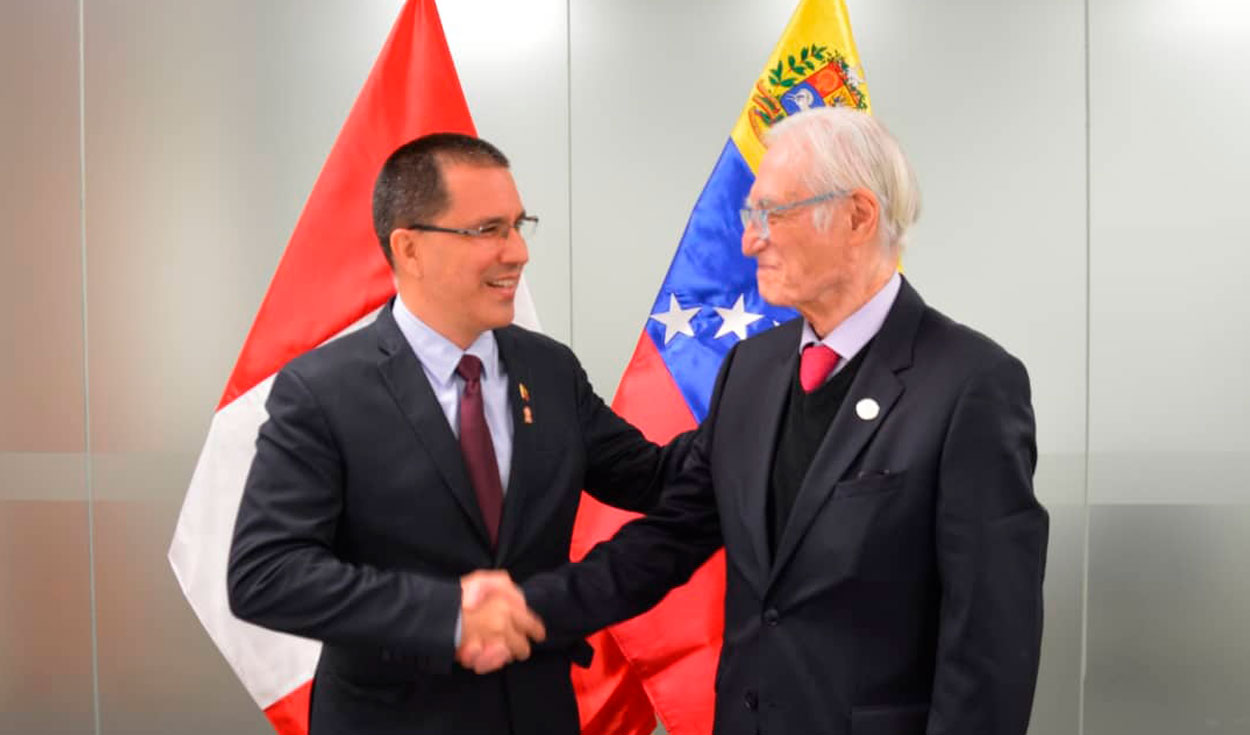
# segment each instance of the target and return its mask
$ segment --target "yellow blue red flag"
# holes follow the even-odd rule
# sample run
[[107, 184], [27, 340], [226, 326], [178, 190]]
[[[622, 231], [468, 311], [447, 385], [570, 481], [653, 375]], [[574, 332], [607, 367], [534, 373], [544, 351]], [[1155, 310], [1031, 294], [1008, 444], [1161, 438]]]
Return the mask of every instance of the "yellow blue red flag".
[[[739, 215], [764, 149], [763, 137], [768, 128], [786, 116], [810, 107], [842, 105], [869, 111], [869, 99], [844, 0], [802, 0], [794, 12], [749, 96], [698, 200], [617, 391], [613, 407], [655, 441], [664, 441], [704, 419], [719, 365], [734, 343], [797, 316], [792, 310], [765, 304], [756, 288], [755, 263], [741, 253], [742, 226]], [[671, 735], [702, 735], [712, 731], [714, 674], [723, 630], [724, 552], [716, 554], [685, 586], [673, 592], [652, 612], [614, 627], [594, 642], [604, 655], [590, 672], [574, 671], [585, 734], [596, 735], [651, 732], [651, 713], [625, 711], [640, 699], [627, 693], [641, 686]], [[571, 554], [577, 559], [633, 516], [604, 506], [585, 496], [579, 514]]]

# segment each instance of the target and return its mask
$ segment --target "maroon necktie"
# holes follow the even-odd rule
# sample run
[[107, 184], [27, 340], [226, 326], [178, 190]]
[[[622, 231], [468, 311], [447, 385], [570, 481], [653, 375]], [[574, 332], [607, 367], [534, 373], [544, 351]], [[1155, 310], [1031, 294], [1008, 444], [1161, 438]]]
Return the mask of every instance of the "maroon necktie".
[[502, 508], [503, 494], [497, 461], [485, 415], [481, 384], [482, 363], [477, 357], [465, 353], [456, 370], [466, 383], [459, 404], [460, 426], [459, 439], [465, 463], [493, 548], [497, 541], [499, 524]]
[[823, 344], [816, 343], [807, 346], [802, 350], [799, 371], [800, 384], [805, 392], [810, 393], [822, 385], [836, 366], [839, 360], [839, 356], [834, 350]]

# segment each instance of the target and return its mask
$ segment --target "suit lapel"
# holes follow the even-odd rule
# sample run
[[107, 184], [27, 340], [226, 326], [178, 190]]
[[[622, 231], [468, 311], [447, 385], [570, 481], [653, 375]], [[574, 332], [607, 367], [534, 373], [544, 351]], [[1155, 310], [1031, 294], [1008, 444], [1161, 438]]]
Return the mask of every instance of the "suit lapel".
[[389, 303], [379, 315], [375, 323], [379, 336], [379, 345], [384, 356], [378, 367], [383, 379], [399, 407], [412, 426], [417, 437], [487, 548], [490, 544], [487, 530], [463, 461], [460, 446], [454, 435], [426, 377], [422, 366], [395, 323]]
[[766, 581], [772, 558], [769, 550], [766, 505], [770, 487], [770, 474], [778, 435], [786, 406], [790, 379], [797, 368], [799, 334], [802, 324], [801, 318], [777, 328], [775, 349], [768, 350], [752, 366], [752, 375], [745, 376], [745, 384], [754, 387], [755, 397], [739, 428], [759, 438], [741, 441], [743, 475], [740, 479], [739, 505], [758, 565], [760, 585]]
[[[537, 424], [533, 422], [533, 412], [529, 391], [534, 387], [533, 376], [528, 370], [522, 342], [515, 339], [515, 331], [507, 329], [495, 330], [496, 342], [508, 376], [508, 399], [513, 425], [513, 438], [508, 487], [505, 493], [496, 558], [500, 563], [520, 541], [521, 523], [528, 492], [541, 484], [542, 478], [534, 476], [542, 470], [542, 453], [538, 444]], [[523, 395], [521, 385], [527, 386]]]
[[[894, 305], [873, 342], [844, 400], [825, 435], [802, 482], [790, 515], [778, 544], [769, 583], [774, 584], [838, 482], [887, 418], [905, 388], [896, 374], [910, 366], [916, 332], [924, 307], [923, 301], [904, 279]], [[857, 408], [858, 402], [869, 399], [876, 402], [878, 410], [876, 417], [862, 418]]]
[[[902, 391], [902, 385], [891, 371], [883, 367], [869, 355], [857, 374], [849, 392], [826, 433], [801, 484], [790, 515], [778, 544], [770, 582], [774, 582], [839, 480], [885, 419]], [[856, 411], [856, 402], [870, 398], [879, 404], [879, 414], [871, 420], [860, 418]]]

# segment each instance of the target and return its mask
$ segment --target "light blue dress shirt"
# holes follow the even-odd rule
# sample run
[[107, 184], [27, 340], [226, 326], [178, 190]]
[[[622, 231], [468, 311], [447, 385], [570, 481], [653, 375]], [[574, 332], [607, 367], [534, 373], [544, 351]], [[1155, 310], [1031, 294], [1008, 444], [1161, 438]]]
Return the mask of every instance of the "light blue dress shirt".
[[805, 319], [799, 347], [800, 354], [808, 344], [822, 343], [834, 350], [840, 358], [835, 368], [830, 374], [830, 378], [848, 364], [880, 330], [901, 288], [901, 275], [896, 271], [891, 279], [866, 303], [840, 323], [821, 340]]
[[463, 350], [415, 316], [398, 296], [393, 307], [394, 318], [401, 331], [421, 363], [429, 383], [454, 435], [459, 438], [459, 401], [464, 388], [464, 380], [454, 372], [465, 352], [479, 358], [484, 366], [481, 379], [485, 416], [493, 444], [503, 490], [506, 494], [509, 480], [514, 428], [508, 398], [508, 378], [498, 352], [497, 344], [492, 331], [483, 332], [467, 349]]
[[[464, 351], [415, 316], [397, 295], [393, 309], [393, 315], [406, 340], [420, 361], [429, 383], [454, 435], [459, 438], [459, 400], [464, 388], [464, 381], [455, 371], [464, 353], [473, 354], [483, 362], [481, 381], [485, 416], [491, 436], [503, 490], [506, 495], [510, 474], [510, 464], [512, 453], [513, 425], [507, 394], [508, 381], [493, 332], [485, 331]], [[458, 612], [452, 641], [458, 649], [462, 635], [462, 614]]]

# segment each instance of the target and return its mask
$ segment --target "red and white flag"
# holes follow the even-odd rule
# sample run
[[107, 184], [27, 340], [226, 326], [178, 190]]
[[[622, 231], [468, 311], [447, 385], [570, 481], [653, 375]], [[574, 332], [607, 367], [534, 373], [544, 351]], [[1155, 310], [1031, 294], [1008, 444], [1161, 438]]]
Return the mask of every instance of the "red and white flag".
[[[409, 0], [404, 6], [321, 171], [288, 244], [220, 401], [189, 487], [169, 551], [170, 562], [191, 607], [255, 701], [281, 735], [304, 735], [307, 731], [309, 689], [321, 645], [315, 641], [273, 632], [238, 620], [229, 611], [226, 581], [227, 559], [236, 513], [254, 453], [258, 429], [267, 417], [264, 406], [275, 374], [289, 359], [368, 322], [394, 292], [392, 276], [372, 230], [371, 195], [375, 177], [389, 154], [405, 142], [431, 132], [475, 132], [433, 0]], [[539, 328], [532, 301], [523, 281], [517, 295], [516, 322], [533, 329]]]

